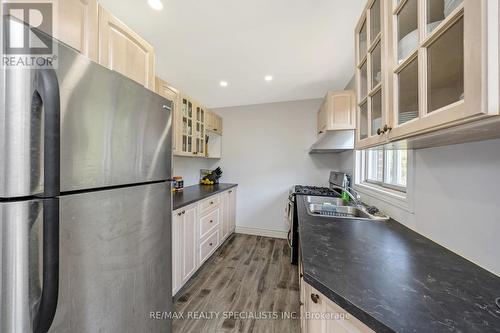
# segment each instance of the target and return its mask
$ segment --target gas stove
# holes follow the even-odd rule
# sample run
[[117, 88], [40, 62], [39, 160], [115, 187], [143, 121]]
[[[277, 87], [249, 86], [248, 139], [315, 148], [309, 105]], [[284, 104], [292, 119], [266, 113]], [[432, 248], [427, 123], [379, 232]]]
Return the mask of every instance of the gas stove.
[[297, 195], [302, 195], [319, 196], [340, 197], [339, 193], [326, 187], [307, 186], [297, 185], [294, 188], [294, 193]]

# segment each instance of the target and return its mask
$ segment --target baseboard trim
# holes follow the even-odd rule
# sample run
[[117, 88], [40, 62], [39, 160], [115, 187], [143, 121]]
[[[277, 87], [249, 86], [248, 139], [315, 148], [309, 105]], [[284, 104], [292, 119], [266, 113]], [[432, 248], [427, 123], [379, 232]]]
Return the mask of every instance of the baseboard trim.
[[236, 228], [235, 233], [251, 235], [269, 237], [273, 238], [286, 239], [287, 237], [288, 232], [286, 231], [275, 230], [258, 228], [236, 226]]

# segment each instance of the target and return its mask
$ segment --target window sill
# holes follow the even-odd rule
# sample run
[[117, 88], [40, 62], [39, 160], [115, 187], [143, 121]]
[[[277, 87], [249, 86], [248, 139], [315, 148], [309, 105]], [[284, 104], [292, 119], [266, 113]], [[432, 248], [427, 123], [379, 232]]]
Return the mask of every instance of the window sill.
[[402, 192], [364, 182], [356, 184], [355, 189], [356, 190], [363, 194], [382, 201], [396, 207], [406, 211], [413, 214], [413, 206], [411, 201], [409, 198], [407, 193]]

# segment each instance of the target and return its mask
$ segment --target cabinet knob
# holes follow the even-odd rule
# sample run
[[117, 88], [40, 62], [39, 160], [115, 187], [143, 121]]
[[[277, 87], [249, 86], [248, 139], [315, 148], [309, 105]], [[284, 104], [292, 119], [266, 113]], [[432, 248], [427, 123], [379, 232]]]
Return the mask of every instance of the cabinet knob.
[[383, 134], [384, 133], [381, 128], [378, 128], [377, 133], [379, 135]]
[[213, 220], [210, 220], [210, 223], [213, 223]]
[[319, 299], [319, 295], [317, 294], [311, 294], [311, 299], [314, 303], [318, 303]]
[[180, 212], [176, 215], [181, 216], [182, 214], [182, 212]]
[[323, 131], [319, 131], [318, 134], [323, 134]]
[[383, 129], [384, 133], [387, 132], [391, 131], [392, 129], [392, 127], [390, 127], [386, 124]]
[[184, 216], [185, 212], [185, 211], [183, 211], [182, 213]]
[[212, 201], [211, 200], [210, 205], [213, 205], [215, 203]]
[[229, 193], [232, 193], [234, 191], [230, 190]]
[[209, 246], [213, 246], [213, 243], [209, 243]]

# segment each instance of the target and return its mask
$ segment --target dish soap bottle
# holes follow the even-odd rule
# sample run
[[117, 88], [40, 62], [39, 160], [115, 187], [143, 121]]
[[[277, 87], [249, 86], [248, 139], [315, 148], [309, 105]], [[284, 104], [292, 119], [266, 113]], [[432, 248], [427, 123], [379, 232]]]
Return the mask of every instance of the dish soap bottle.
[[350, 197], [346, 191], [342, 191], [342, 195], [341, 196], [342, 200], [346, 203], [349, 203], [350, 199]]

